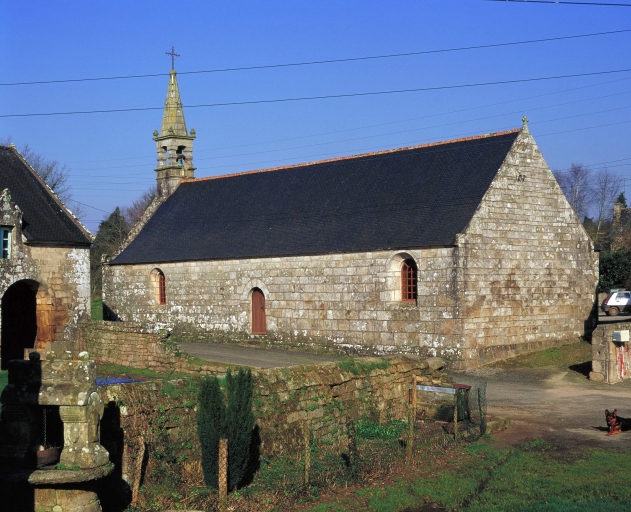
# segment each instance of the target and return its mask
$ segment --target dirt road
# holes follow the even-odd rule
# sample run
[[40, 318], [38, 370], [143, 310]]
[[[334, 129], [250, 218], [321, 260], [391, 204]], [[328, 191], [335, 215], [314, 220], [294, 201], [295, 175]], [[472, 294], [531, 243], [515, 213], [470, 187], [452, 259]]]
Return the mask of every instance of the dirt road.
[[594, 383], [578, 372], [556, 368], [518, 369], [480, 368], [457, 374], [456, 380], [467, 384], [484, 379], [487, 383], [488, 414], [500, 417], [510, 417], [510, 428], [495, 435], [498, 440], [510, 444], [530, 439], [554, 437], [555, 441], [567, 447], [593, 446], [631, 448], [631, 430], [615, 436], [606, 436], [605, 409], [617, 409], [620, 416], [631, 419], [631, 382], [627, 381], [616, 385]]

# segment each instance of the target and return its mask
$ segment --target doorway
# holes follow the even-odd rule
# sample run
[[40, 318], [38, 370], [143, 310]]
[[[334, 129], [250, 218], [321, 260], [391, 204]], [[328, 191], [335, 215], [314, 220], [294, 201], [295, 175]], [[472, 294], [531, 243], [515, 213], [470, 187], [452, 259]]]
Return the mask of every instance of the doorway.
[[265, 298], [263, 292], [257, 288], [252, 289], [252, 334], [266, 334], [266, 325], [265, 302]]
[[36, 281], [17, 281], [8, 288], [2, 297], [1, 308], [0, 357], [1, 369], [7, 369], [9, 361], [13, 359], [24, 359], [24, 348], [34, 348], [37, 335], [37, 327], [36, 296], [39, 285]]

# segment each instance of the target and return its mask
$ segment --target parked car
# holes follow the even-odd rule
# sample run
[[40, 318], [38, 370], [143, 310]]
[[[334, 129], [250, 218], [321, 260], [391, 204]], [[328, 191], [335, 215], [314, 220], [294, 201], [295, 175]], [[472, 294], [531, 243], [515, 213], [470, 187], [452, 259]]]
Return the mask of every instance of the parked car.
[[624, 290], [611, 291], [600, 305], [603, 312], [610, 316], [615, 316], [622, 312], [631, 312], [631, 292]]

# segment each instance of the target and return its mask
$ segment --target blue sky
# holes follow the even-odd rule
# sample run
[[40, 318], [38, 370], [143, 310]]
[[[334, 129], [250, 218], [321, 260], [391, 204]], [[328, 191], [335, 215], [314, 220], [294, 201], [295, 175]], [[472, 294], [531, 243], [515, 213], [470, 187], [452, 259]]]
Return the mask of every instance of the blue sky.
[[[188, 128], [196, 128], [194, 159], [198, 178], [517, 128], [524, 114], [530, 118], [530, 128], [551, 168], [565, 169], [574, 161], [597, 167], [604, 162], [628, 180], [627, 195], [631, 192], [631, 72], [567, 79], [399, 94], [297, 102], [187, 109], [189, 105], [455, 85], [614, 70], [631, 68], [631, 32], [562, 41], [344, 63], [234, 72], [187, 74], [181, 72], [433, 50], [631, 29], [631, 8], [489, 2], [479, 0], [268, 2], [73, 2], [4, 1], [0, 26], [0, 83], [168, 73], [171, 63], [165, 52], [175, 45], [179, 84]], [[130, 203], [155, 182], [155, 145], [151, 133], [161, 125], [161, 110], [64, 116], [0, 117], [0, 138], [11, 136], [18, 147], [25, 142], [47, 157], [67, 163], [70, 169], [74, 199], [99, 209], [85, 208], [84, 222], [94, 232], [107, 212]], [[168, 76], [146, 78], [38, 85], [0, 86], [0, 115], [163, 106]]]

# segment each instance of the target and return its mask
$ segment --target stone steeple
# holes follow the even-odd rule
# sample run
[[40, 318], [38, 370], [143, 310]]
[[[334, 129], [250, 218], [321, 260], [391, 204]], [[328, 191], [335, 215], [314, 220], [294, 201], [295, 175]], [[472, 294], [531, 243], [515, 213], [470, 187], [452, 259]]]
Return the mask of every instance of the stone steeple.
[[161, 131], [155, 130], [153, 134], [156, 145], [158, 166], [155, 170], [160, 195], [165, 197], [171, 195], [183, 179], [194, 179], [194, 171], [192, 151], [193, 147], [193, 141], [196, 137], [194, 128], [187, 132], [175, 70], [170, 71], [169, 81], [163, 116]]

